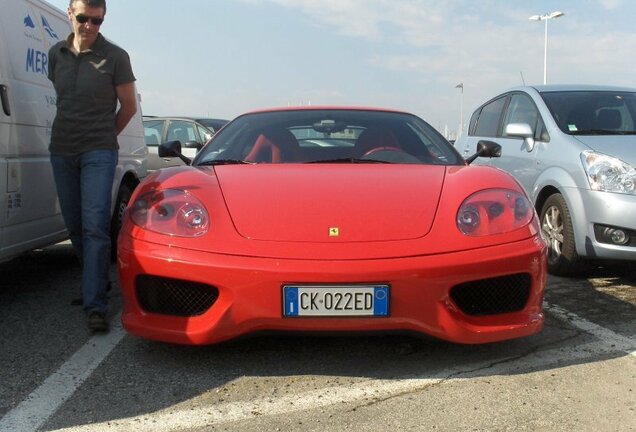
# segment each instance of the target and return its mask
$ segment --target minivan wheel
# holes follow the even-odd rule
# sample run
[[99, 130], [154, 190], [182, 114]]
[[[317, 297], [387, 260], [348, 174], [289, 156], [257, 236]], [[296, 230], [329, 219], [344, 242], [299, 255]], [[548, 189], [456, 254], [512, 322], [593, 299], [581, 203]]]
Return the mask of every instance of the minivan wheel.
[[584, 267], [584, 263], [580, 256], [577, 254], [570, 212], [562, 195], [556, 192], [546, 200], [541, 210], [540, 220], [542, 235], [548, 244], [548, 271], [552, 274], [559, 276], [572, 276], [581, 272]]
[[111, 261], [115, 263], [117, 256], [117, 238], [122, 226], [124, 214], [130, 200], [132, 193], [130, 187], [125, 184], [121, 184], [115, 205], [111, 221]]

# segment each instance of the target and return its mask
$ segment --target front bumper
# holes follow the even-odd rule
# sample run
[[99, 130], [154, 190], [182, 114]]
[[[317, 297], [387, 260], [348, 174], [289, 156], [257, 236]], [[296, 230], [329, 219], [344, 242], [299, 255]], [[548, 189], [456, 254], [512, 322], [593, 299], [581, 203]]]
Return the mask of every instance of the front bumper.
[[[119, 270], [124, 301], [123, 324], [128, 331], [141, 337], [179, 344], [211, 344], [259, 331], [325, 332], [412, 331], [453, 342], [470, 344], [492, 342], [527, 336], [539, 332], [542, 328], [544, 319], [541, 307], [546, 280], [546, 247], [539, 237], [489, 248], [440, 255], [370, 260], [303, 260], [260, 258], [199, 252], [143, 242], [121, 234], [119, 246]], [[286, 284], [355, 284], [380, 283], [390, 285], [390, 309], [388, 317], [288, 318], [283, 316], [282, 286]], [[142, 307], [135, 284], [145, 275], [213, 286], [217, 294], [212, 306], [198, 314], [188, 317], [149, 312]], [[488, 286], [488, 279], [521, 274], [528, 280], [528, 299], [519, 311], [489, 315], [468, 315], [451, 298], [451, 288], [479, 281]]]
[[594, 231], [595, 224], [617, 227], [636, 232], [636, 219], [633, 215], [633, 210], [636, 206], [636, 195], [621, 194], [595, 191], [583, 189], [570, 190], [573, 198], [579, 196], [572, 203], [571, 213], [576, 234], [575, 240], [578, 254], [590, 258], [614, 259], [623, 260], [636, 260], [636, 247], [627, 245], [623, 246], [599, 242]]

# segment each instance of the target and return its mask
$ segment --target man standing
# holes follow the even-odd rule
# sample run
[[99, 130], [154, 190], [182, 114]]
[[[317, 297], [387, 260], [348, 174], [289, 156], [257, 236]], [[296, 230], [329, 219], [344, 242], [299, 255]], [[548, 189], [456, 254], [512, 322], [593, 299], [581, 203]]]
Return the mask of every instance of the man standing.
[[[51, 161], [62, 213], [74, 248], [83, 266], [82, 281], [83, 306], [88, 318], [88, 327], [92, 332], [108, 332], [109, 326], [106, 316], [108, 304], [106, 291], [109, 283], [110, 247], [111, 191], [118, 158], [117, 137], [137, 111], [134, 77], [128, 54], [122, 49], [106, 40], [99, 31], [106, 12], [106, 0], [70, 0], [68, 16], [74, 30], [65, 41], [60, 41], [49, 49], [48, 77], [53, 82], [57, 96], [57, 113], [53, 123], [50, 147]], [[117, 111], [117, 101], [121, 107]]]

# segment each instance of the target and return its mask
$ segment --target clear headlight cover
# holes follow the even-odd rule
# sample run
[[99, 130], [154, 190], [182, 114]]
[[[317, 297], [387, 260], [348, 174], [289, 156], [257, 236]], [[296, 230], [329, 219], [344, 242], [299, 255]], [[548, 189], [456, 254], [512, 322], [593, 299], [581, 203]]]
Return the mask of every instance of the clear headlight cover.
[[529, 224], [534, 216], [534, 210], [530, 202], [524, 194], [512, 190], [502, 189], [490, 189], [475, 193], [466, 199], [459, 208], [456, 221], [458, 229], [465, 235], [474, 236], [483, 236], [494, 235], [509, 232], [523, 227]]
[[210, 223], [209, 215], [204, 205], [194, 196], [186, 191], [171, 189], [155, 190], [140, 195], [129, 208], [130, 216], [135, 225], [147, 230], [167, 235], [183, 237], [198, 237], [205, 234], [208, 230]]
[[592, 190], [629, 194], [636, 194], [636, 169], [630, 165], [616, 158], [606, 155], [589, 151], [583, 151], [581, 154], [581, 159], [585, 171], [587, 175], [588, 181]]

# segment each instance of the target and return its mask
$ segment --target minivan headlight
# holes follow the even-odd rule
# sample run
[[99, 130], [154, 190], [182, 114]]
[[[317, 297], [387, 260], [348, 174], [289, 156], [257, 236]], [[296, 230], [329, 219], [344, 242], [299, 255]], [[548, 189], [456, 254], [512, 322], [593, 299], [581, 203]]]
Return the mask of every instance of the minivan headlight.
[[581, 159], [585, 171], [587, 175], [591, 190], [630, 194], [636, 193], [636, 169], [630, 165], [616, 158], [606, 155], [589, 151], [583, 151], [581, 154]]

